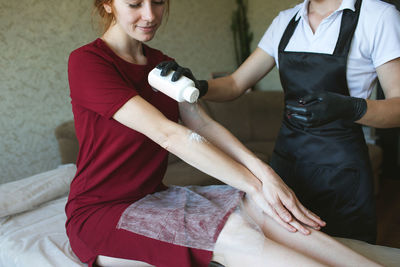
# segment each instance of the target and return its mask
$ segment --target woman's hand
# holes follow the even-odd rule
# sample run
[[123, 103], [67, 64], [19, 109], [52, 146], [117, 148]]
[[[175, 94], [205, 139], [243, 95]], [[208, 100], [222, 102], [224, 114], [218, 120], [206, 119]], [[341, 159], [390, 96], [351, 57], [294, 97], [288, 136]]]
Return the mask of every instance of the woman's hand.
[[317, 215], [305, 208], [299, 201], [294, 193], [270, 167], [264, 164], [263, 169], [264, 174], [262, 179], [260, 179], [260, 174], [258, 177], [261, 183], [259, 187], [248, 193], [250, 198], [256, 203], [256, 205], [277, 222], [289, 231], [294, 232], [299, 231], [307, 236], [310, 232], [303, 224], [318, 230], [322, 227], [326, 225], [326, 223], [320, 219]]

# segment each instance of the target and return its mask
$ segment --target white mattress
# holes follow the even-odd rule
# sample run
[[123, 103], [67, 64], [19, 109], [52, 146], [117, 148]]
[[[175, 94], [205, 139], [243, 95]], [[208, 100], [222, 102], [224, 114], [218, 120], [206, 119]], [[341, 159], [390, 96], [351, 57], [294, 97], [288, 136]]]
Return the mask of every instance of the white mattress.
[[[68, 189], [68, 183], [72, 178], [75, 171], [75, 166], [69, 165], [48, 172], [7, 184], [0, 185], [0, 220], [0, 267], [69, 267], [84, 266], [71, 250], [65, 231], [65, 225], [66, 217], [64, 211]], [[385, 266], [400, 266], [400, 249], [372, 245], [359, 241], [347, 239], [337, 239], [362, 254], [381, 263]], [[20, 201], [26, 202], [26, 210], [21, 209], [22, 205]], [[57, 189], [57, 195], [53, 192]]]

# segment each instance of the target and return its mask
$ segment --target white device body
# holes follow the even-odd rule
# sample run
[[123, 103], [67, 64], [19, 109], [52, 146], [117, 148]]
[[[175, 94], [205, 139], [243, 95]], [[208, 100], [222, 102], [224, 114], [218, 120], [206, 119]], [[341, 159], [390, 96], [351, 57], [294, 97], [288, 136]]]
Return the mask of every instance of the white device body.
[[171, 80], [174, 71], [171, 71], [168, 75], [164, 76], [160, 75], [161, 71], [160, 69], [154, 68], [148, 75], [148, 81], [151, 86], [157, 90], [163, 93], [179, 102], [186, 101], [192, 103], [196, 102], [199, 96], [199, 90], [195, 86], [194, 82], [190, 79], [182, 75], [177, 81], [173, 82]]

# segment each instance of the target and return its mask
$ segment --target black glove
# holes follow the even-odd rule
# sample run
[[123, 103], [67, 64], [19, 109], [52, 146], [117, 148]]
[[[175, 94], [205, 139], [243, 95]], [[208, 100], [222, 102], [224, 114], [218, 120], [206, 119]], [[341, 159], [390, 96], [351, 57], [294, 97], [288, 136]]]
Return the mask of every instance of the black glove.
[[195, 87], [199, 90], [199, 98], [203, 96], [207, 93], [208, 89], [208, 82], [205, 80], [197, 80], [194, 76], [189, 68], [185, 68], [180, 66], [174, 61], [163, 61], [156, 66], [156, 68], [161, 69], [161, 76], [166, 76], [172, 70], [176, 71], [175, 72], [170, 80], [174, 82], [176, 81], [183, 75], [190, 79], [195, 83]]
[[365, 99], [347, 96], [330, 92], [320, 92], [308, 95], [298, 101], [299, 105], [286, 104], [286, 109], [288, 116], [290, 116], [300, 124], [306, 127], [314, 127], [328, 123], [338, 119], [345, 119], [353, 122], [359, 120], [364, 115], [367, 110], [367, 104]]

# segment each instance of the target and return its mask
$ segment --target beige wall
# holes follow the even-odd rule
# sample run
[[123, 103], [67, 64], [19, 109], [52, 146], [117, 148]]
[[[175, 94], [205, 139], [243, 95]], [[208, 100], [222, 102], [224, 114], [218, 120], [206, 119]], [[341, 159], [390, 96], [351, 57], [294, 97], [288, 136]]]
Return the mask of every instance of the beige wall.
[[[70, 51], [93, 40], [97, 35], [91, 24], [91, 1], [73, 0], [67, 1], [39, 0], [24, 0], [12, 1], [0, 0], [0, 154], [0, 183], [14, 180], [56, 167], [60, 162], [57, 145], [53, 132], [55, 127], [63, 121], [72, 119], [67, 78], [67, 61]], [[172, 0], [169, 22], [160, 30], [158, 35], [151, 45], [162, 50], [183, 65], [189, 66], [198, 77], [204, 79], [209, 78], [210, 73], [216, 71], [230, 71], [234, 69], [235, 62], [230, 29], [230, 17], [234, 6], [235, 0]], [[255, 48], [266, 28], [279, 11], [293, 5], [294, 0], [273, 1], [257, 0], [249, 0], [249, 20], [255, 37], [251, 47]], [[262, 88], [280, 89], [278, 78], [275, 72], [262, 82]]]

